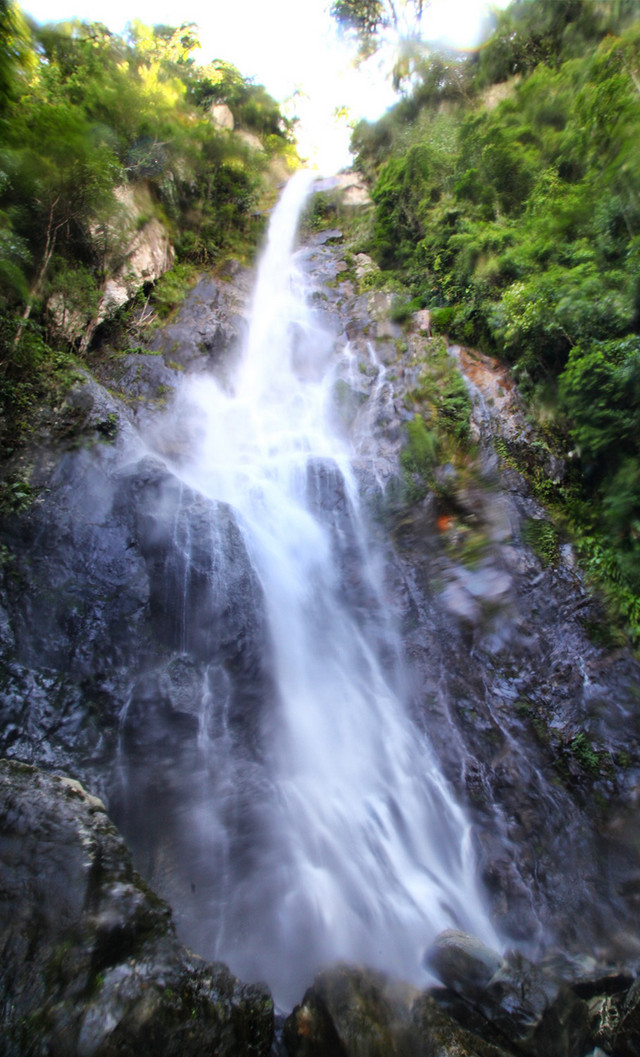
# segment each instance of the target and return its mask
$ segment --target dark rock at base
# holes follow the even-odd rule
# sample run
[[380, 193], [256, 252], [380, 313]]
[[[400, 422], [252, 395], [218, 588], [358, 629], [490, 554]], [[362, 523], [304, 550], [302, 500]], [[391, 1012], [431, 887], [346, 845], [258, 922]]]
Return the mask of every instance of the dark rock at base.
[[[587, 1004], [574, 990], [551, 974], [547, 974], [519, 953], [509, 952], [502, 958], [478, 940], [457, 930], [447, 930], [438, 936], [425, 960], [443, 983], [469, 1004], [473, 1024], [479, 1011], [497, 1032], [512, 1045], [527, 1052], [552, 1057], [581, 1057], [589, 1032], [589, 1010]], [[459, 1006], [455, 1014], [465, 1022], [464, 1006]]]
[[484, 1040], [455, 1022], [428, 993], [421, 995], [408, 985], [392, 980], [377, 972], [356, 967], [338, 966], [320, 974], [285, 1023], [284, 1039], [291, 1057], [437, 1057], [510, 1057], [509, 1051]]
[[413, 1019], [422, 1040], [422, 1048], [415, 1052], [422, 1057], [512, 1057], [512, 1051], [486, 1037], [486, 1027], [483, 1036], [462, 1026], [444, 1010], [434, 997], [425, 992], [413, 1005]]
[[481, 999], [495, 974], [499, 971], [503, 963], [502, 957], [479, 940], [459, 930], [450, 929], [440, 933], [426, 957], [429, 966], [446, 987], [456, 992], [462, 993], [472, 1000]]
[[0, 978], [0, 1036], [5, 1057], [27, 1057], [45, 1053], [51, 1057], [106, 1057], [136, 1053], [166, 1057], [268, 1055], [273, 1037], [273, 1003], [266, 987], [242, 985], [224, 965], [204, 963], [175, 939], [169, 907], [150, 890], [132, 868], [130, 854], [99, 801], [71, 779], [42, 772], [30, 766], [0, 760], [0, 948], [3, 957]]
[[640, 1057], [640, 979], [638, 979], [626, 995], [624, 1002], [618, 1010], [619, 1018], [616, 1023], [612, 1041], [611, 1052], [615, 1057]]
[[343, 1057], [347, 1057], [347, 1051], [339, 1036], [330, 1014], [323, 1001], [313, 990], [308, 989], [301, 1004], [297, 1005], [285, 1023], [283, 1037], [287, 1052], [293, 1057]]

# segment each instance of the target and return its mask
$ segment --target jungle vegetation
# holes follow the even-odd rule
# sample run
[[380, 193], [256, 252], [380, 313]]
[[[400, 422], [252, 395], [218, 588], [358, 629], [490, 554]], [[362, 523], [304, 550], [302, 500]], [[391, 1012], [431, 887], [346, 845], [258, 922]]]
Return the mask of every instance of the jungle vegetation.
[[534, 415], [545, 424], [548, 440], [573, 460], [572, 483], [548, 492], [572, 525], [592, 570], [602, 572], [619, 597], [628, 625], [640, 633], [640, 143], [640, 4], [633, 0], [518, 0], [497, 16], [493, 36], [475, 55], [425, 53], [404, 97], [377, 123], [359, 123], [352, 136], [357, 166], [371, 182], [376, 214], [367, 246], [388, 277], [404, 282], [412, 308], [429, 307], [437, 331], [509, 362]]
[[[175, 246], [178, 276], [191, 266], [211, 266], [230, 254], [247, 255], [262, 234], [258, 213], [266, 187], [265, 174], [273, 158], [294, 159], [291, 127], [269, 94], [222, 60], [199, 66], [193, 61], [199, 44], [195, 25], [149, 27], [133, 21], [122, 38], [101, 25], [76, 21], [40, 26], [29, 23], [13, 0], [0, 0], [0, 427], [0, 433], [16, 433], [54, 372], [67, 369], [69, 346], [59, 314], [92, 316], [108, 269], [127, 248], [118, 244], [120, 202], [118, 188], [144, 186], [150, 215], [160, 219]], [[211, 119], [211, 106], [220, 103], [230, 105], [237, 127], [260, 137], [264, 150], [251, 149], [243, 139], [217, 127]]]

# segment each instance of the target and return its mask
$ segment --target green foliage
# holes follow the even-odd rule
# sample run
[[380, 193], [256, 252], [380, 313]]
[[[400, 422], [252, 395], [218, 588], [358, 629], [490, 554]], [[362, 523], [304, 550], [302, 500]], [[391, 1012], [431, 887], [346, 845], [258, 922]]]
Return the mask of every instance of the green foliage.
[[525, 543], [529, 545], [545, 566], [553, 565], [557, 562], [559, 555], [559, 535], [557, 530], [551, 522], [541, 518], [530, 518], [525, 521], [523, 528], [523, 538]]
[[158, 314], [165, 319], [176, 305], [181, 303], [189, 289], [195, 282], [197, 278], [197, 273], [193, 266], [188, 263], [183, 263], [175, 266], [158, 280], [153, 289], [153, 302]]
[[571, 422], [571, 434], [585, 461], [594, 466], [601, 477], [610, 475], [619, 460], [621, 445], [626, 454], [637, 458], [640, 454], [640, 337], [635, 335], [622, 340], [593, 342], [585, 346], [576, 345], [571, 351], [566, 368], [560, 378], [560, 391]]
[[600, 772], [600, 760], [590, 740], [585, 732], [581, 732], [572, 739], [570, 743], [570, 752], [584, 770], [589, 774], [594, 777], [598, 776]]
[[1, 482], [0, 483], [0, 515], [12, 514], [17, 513], [27, 508], [32, 502], [34, 497], [34, 493], [28, 482], [14, 475]]
[[423, 230], [420, 215], [420, 203], [424, 185], [428, 179], [429, 171], [428, 152], [422, 145], [416, 144], [401, 158], [393, 158], [383, 166], [373, 192], [373, 198], [377, 205], [374, 237], [378, 258], [382, 267], [403, 264], [402, 251], [422, 236]]
[[357, 42], [360, 60], [371, 56], [390, 38], [394, 41], [397, 53], [395, 75], [398, 71], [407, 55], [420, 54], [419, 37], [420, 26], [425, 0], [334, 0], [329, 12], [343, 33]]
[[560, 380], [560, 390], [570, 422], [570, 432], [595, 490], [602, 504], [602, 512], [605, 525], [617, 545], [618, 572], [636, 592], [640, 589], [640, 337], [633, 336], [622, 340], [590, 343], [586, 348], [576, 346], [571, 352], [567, 366]]
[[[514, 448], [504, 457], [526, 475], [537, 497], [557, 510], [580, 541], [578, 549], [593, 579], [608, 586], [614, 604], [630, 628], [638, 628], [640, 581], [640, 283], [640, 76], [637, 57], [640, 46], [640, 11], [637, 3], [584, 0], [521, 0], [497, 16], [495, 32], [475, 62], [438, 57], [443, 72], [438, 80], [436, 60], [412, 92], [376, 124], [361, 123], [354, 132], [358, 168], [371, 180], [375, 211], [373, 234], [365, 249], [409, 288], [408, 300], [430, 309], [434, 330], [462, 343], [478, 346], [511, 362], [522, 392], [536, 405], [555, 408], [558, 436], [574, 446], [570, 487], [551, 479], [541, 458], [536, 464]], [[535, 541], [542, 557], [553, 558], [555, 542], [550, 536]]]
[[[50, 390], [47, 370], [58, 351], [70, 345], [84, 351], [88, 324], [94, 325], [107, 273], [123, 265], [134, 230], [159, 217], [174, 239], [180, 265], [159, 287], [154, 302], [160, 314], [168, 312], [184, 287], [186, 265], [212, 264], [228, 253], [246, 257], [255, 246], [262, 227], [256, 217], [265, 187], [265, 172], [271, 155], [291, 155], [290, 129], [263, 87], [251, 84], [227, 63], [196, 67], [192, 57], [199, 44], [194, 25], [148, 27], [134, 20], [123, 39], [101, 25], [74, 21], [30, 28], [12, 0], [0, 0], [0, 431], [27, 420], [19, 408], [21, 398], [31, 402]], [[269, 148], [262, 153], [214, 126], [207, 109], [213, 100], [235, 106], [237, 123], [264, 136]], [[129, 184], [128, 198], [145, 205], [134, 225], [117, 189]]]
[[400, 458], [408, 483], [408, 499], [418, 499], [428, 487], [442, 494], [447, 487], [435, 474], [437, 467], [448, 463], [461, 467], [465, 462], [469, 449], [471, 402], [464, 382], [453, 359], [448, 355], [445, 342], [440, 339], [433, 339], [428, 342], [426, 354], [422, 360], [416, 386], [406, 397], [407, 406], [415, 410], [414, 418], [407, 423], [407, 442]]
[[4, 108], [19, 92], [22, 79], [28, 75], [29, 69], [33, 66], [35, 59], [31, 45], [29, 28], [17, 4], [11, 0], [0, 0], [0, 115]]
[[262, 86], [247, 81], [234, 66], [221, 60], [215, 60], [207, 66], [199, 69], [197, 78], [191, 78], [188, 87], [188, 98], [203, 111], [219, 103], [226, 103], [232, 111], [235, 125], [264, 137], [265, 144], [271, 153], [283, 147], [290, 137], [292, 123], [282, 115], [278, 105]]
[[499, 14], [494, 32], [482, 51], [480, 57], [479, 81], [484, 85], [506, 80], [513, 75], [528, 73], [540, 64], [552, 66], [575, 55], [581, 55], [608, 33], [619, 33], [638, 16], [635, 0], [607, 0], [603, 3], [598, 0], [522, 0]]
[[312, 195], [301, 222], [302, 233], [312, 234], [319, 232], [330, 226], [333, 212], [332, 206], [329, 198], [327, 194], [323, 192], [319, 192]]
[[438, 410], [440, 419], [446, 432], [450, 433], [459, 442], [465, 445], [469, 438], [470, 431], [471, 399], [462, 377], [457, 370], [452, 372], [446, 384], [438, 397]]
[[428, 429], [424, 420], [420, 415], [416, 415], [407, 425], [408, 444], [402, 453], [402, 466], [411, 473], [415, 473], [425, 478], [428, 477], [437, 464], [438, 448], [437, 436], [433, 431]]

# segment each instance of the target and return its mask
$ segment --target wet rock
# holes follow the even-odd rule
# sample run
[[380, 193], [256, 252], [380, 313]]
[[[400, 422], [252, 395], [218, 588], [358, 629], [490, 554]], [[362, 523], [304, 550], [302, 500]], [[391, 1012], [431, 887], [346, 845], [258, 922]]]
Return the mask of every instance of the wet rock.
[[338, 379], [333, 386], [332, 417], [337, 427], [342, 431], [347, 432], [352, 427], [361, 406], [367, 399], [367, 394], [364, 390], [356, 388], [343, 379]]
[[340, 242], [343, 238], [343, 233], [340, 229], [334, 228], [336, 229], [327, 229], [312, 236], [312, 241], [314, 245], [324, 245], [330, 242]]
[[617, 1057], [638, 1057], [640, 1053], [640, 978], [634, 984], [625, 997], [623, 1004], [615, 1010], [618, 1015], [617, 1023], [612, 1017], [614, 1029], [611, 1052]]
[[190, 290], [174, 319], [155, 334], [150, 349], [162, 354], [167, 364], [176, 364], [180, 369], [197, 370], [213, 370], [225, 381], [234, 366], [240, 340], [246, 329], [246, 315], [250, 292], [249, 273], [244, 269], [240, 269], [225, 281], [204, 277]]
[[435, 1057], [508, 1057], [508, 1051], [487, 1041], [456, 1023], [428, 993], [420, 995], [412, 988], [370, 970], [338, 966], [320, 974], [285, 1023], [284, 1038], [290, 1057]]
[[146, 563], [149, 576], [150, 614], [159, 641], [199, 659], [210, 660], [215, 654], [227, 657], [238, 664], [242, 645], [254, 640], [254, 629], [249, 626], [260, 620], [262, 609], [262, 592], [248, 555], [233, 512], [228, 505], [212, 501], [184, 485], [159, 459], [148, 457], [128, 468], [120, 476], [113, 507], [121, 516], [128, 518], [136, 544]]
[[454, 581], [446, 585], [441, 594], [441, 603], [448, 612], [473, 626], [480, 623], [482, 612], [481, 607], [460, 582]]
[[475, 937], [458, 930], [450, 929], [440, 934], [426, 957], [428, 965], [445, 986], [465, 994], [472, 999], [481, 998], [495, 974], [501, 968], [503, 961], [502, 957]]
[[512, 1045], [533, 1054], [544, 1054], [548, 1057], [581, 1057], [589, 1032], [589, 1013], [586, 1003], [571, 989], [540, 969], [517, 952], [510, 952], [502, 958], [475, 938], [453, 930], [448, 930], [439, 936], [426, 958], [428, 964], [447, 987], [455, 992], [484, 1016], [491, 1026]]
[[513, 1052], [506, 1043], [487, 1036], [492, 1034], [482, 1022], [473, 1026], [480, 1030], [473, 1030], [458, 1023], [454, 1017], [450, 1016], [439, 1001], [428, 993], [424, 993], [414, 1004], [412, 1012], [413, 1021], [417, 1029], [420, 1042], [414, 1052], [417, 1057], [469, 1057], [513, 1057]]
[[620, 1022], [621, 1014], [624, 1003], [624, 996], [599, 995], [590, 999], [588, 1003], [589, 1027], [589, 1035], [592, 1042], [608, 1054], [613, 1053], [614, 1041]]
[[161, 406], [179, 383], [180, 375], [176, 369], [169, 368], [162, 357], [155, 354], [138, 352], [124, 357], [119, 367], [117, 383], [134, 409], [135, 418], [140, 418], [139, 403], [146, 402], [152, 406]]
[[209, 965], [188, 952], [175, 938], [169, 908], [137, 876], [123, 841], [107, 817], [102, 803], [72, 780], [9, 761], [0, 761], [0, 867], [4, 881], [0, 890], [0, 944], [4, 955], [0, 980], [0, 1013], [4, 1055], [15, 1057], [39, 1054], [106, 1057], [135, 1052], [181, 1057], [206, 1053], [268, 1055], [273, 1034], [273, 1004], [265, 988], [240, 984], [223, 965]]
[[[106, 794], [114, 772], [108, 761], [122, 729], [137, 747], [154, 742], [149, 721], [151, 712], [163, 718], [156, 736], [163, 743], [196, 739], [199, 720], [193, 704], [197, 684], [209, 686], [209, 666], [222, 666], [228, 675], [229, 723], [241, 729], [251, 745], [258, 746], [264, 710], [258, 703], [271, 701], [271, 676], [266, 663], [268, 649], [262, 591], [229, 506], [212, 503], [181, 484], [160, 459], [139, 459], [138, 440], [120, 405], [93, 382], [76, 391], [83, 435], [93, 439], [90, 447], [41, 455], [31, 474], [36, 499], [24, 512], [3, 518], [3, 543], [11, 557], [0, 574], [0, 601], [5, 616], [1, 627], [5, 645], [0, 663], [0, 752], [32, 763], [72, 770]], [[187, 649], [193, 653], [190, 705], [178, 659]], [[114, 440], [98, 440], [100, 423], [115, 423]]]
[[344, 966], [338, 966], [318, 975], [312, 987], [306, 993], [301, 1004], [294, 1009], [285, 1026], [285, 1040], [292, 1057], [320, 1057], [326, 1053], [347, 1057], [358, 1054], [364, 1057], [402, 1057], [416, 1052], [417, 1034], [411, 1020], [410, 1007], [415, 992], [406, 985], [395, 982], [374, 971]]

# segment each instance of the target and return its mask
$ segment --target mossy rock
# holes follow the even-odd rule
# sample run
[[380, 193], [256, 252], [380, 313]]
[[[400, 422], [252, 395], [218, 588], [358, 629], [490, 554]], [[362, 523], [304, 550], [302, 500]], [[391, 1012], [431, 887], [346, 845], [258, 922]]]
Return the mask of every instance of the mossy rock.
[[224, 965], [210, 965], [186, 950], [175, 936], [170, 909], [134, 871], [128, 849], [107, 816], [102, 802], [85, 791], [79, 782], [12, 761], [0, 761], [0, 825], [3, 835], [0, 860], [3, 883], [0, 893], [0, 935], [4, 970], [0, 983], [0, 1030], [7, 1055], [25, 1057], [46, 1052], [51, 1057], [80, 1053], [85, 1057], [110, 1057], [134, 1053], [152, 1053], [157, 1057], [200, 1057], [205, 1053], [234, 1057], [238, 1054], [266, 1057], [272, 1044], [274, 1020], [272, 999], [265, 987], [241, 984]]

